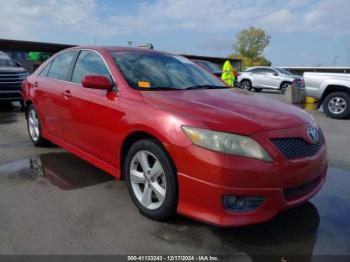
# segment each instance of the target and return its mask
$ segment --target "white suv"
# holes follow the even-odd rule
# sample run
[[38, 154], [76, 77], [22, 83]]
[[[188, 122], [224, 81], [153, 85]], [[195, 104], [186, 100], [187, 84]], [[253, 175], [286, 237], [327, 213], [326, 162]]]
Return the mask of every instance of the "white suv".
[[246, 90], [251, 91], [253, 88], [256, 92], [260, 92], [263, 89], [272, 89], [279, 90], [284, 93], [288, 85], [294, 85], [301, 88], [304, 88], [304, 80], [302, 76], [294, 75], [288, 71], [282, 68], [272, 67], [252, 67], [240, 73], [238, 77], [238, 81], [240, 85], [240, 87]]

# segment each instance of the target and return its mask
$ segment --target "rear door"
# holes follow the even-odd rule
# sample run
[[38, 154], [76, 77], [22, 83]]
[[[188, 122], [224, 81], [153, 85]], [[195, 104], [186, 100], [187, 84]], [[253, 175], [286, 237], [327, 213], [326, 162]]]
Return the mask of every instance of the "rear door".
[[118, 124], [122, 115], [118, 108], [117, 92], [111, 91], [83, 88], [81, 84], [82, 80], [85, 75], [102, 75], [108, 77], [113, 84], [114, 82], [107, 66], [102, 57], [94, 51], [86, 50], [81, 50], [71, 75], [71, 82], [66, 91], [70, 95], [66, 102], [66, 108], [69, 110], [63, 112], [63, 119], [62, 123], [66, 142], [79, 149], [111, 165], [115, 166], [117, 145]]
[[279, 88], [279, 84], [280, 78], [278, 75], [280, 74], [278, 72], [271, 68], [264, 68], [263, 73], [264, 77], [262, 79], [262, 86], [266, 87], [264, 88], [269, 88], [274, 89]]
[[263, 68], [255, 68], [251, 70], [252, 76], [252, 80], [253, 87], [260, 87], [260, 88], [264, 87], [264, 82], [265, 72]]
[[35, 91], [35, 104], [42, 122], [44, 131], [49, 133], [54, 136], [62, 139], [63, 133], [62, 131], [61, 120], [62, 113], [65, 109], [62, 93], [67, 83], [65, 82], [69, 76], [69, 68], [71, 67], [77, 53], [74, 51], [69, 51], [59, 55], [41, 71], [33, 84]]

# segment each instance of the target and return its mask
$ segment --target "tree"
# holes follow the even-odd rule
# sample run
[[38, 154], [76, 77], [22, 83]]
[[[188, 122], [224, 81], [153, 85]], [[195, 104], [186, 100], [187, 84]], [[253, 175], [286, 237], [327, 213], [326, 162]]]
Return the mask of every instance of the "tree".
[[242, 59], [243, 67], [263, 65], [266, 66], [270, 66], [271, 62], [264, 57], [263, 54], [264, 49], [269, 45], [270, 40], [271, 36], [266, 33], [263, 29], [252, 27], [241, 31], [236, 35], [236, 39], [233, 45], [233, 49], [234, 53], [229, 57]]

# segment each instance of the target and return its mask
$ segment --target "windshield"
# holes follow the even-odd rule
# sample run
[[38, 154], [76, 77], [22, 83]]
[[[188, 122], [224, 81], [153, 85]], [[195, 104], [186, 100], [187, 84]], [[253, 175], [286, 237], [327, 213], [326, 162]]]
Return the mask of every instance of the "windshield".
[[130, 86], [137, 89], [148, 90], [168, 90], [212, 88], [228, 88], [225, 84], [205, 70], [196, 65], [188, 59], [177, 55], [170, 55], [155, 53], [120, 51], [111, 52], [112, 57], [118, 66], [124, 77]]
[[14, 66], [14, 64], [12, 60], [11, 60], [7, 54], [1, 53], [0, 54], [0, 66]]
[[218, 65], [215, 64], [208, 61], [202, 60], [195, 60], [195, 62], [203, 66], [209, 70], [210, 71], [214, 73], [218, 73], [222, 71], [221, 70]]
[[282, 68], [275, 68], [277, 71], [283, 74], [288, 75], [292, 75], [290, 72]]

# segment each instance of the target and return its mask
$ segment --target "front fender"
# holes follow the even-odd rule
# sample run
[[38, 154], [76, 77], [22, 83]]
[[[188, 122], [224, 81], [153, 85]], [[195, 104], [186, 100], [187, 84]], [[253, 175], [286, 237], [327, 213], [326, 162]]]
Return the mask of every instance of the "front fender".
[[349, 81], [342, 79], [338, 79], [330, 78], [332, 79], [328, 79], [322, 82], [319, 89], [319, 97], [323, 96], [322, 95], [329, 86], [341, 86], [346, 87], [350, 89], [350, 81]]

